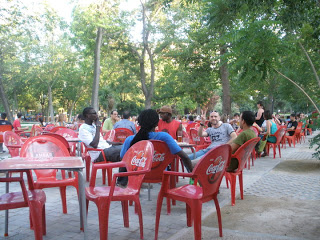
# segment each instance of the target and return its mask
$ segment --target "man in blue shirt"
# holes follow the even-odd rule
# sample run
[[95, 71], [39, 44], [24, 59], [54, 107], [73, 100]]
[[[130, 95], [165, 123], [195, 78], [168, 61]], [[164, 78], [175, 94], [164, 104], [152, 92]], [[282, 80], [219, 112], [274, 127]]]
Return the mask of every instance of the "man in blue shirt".
[[134, 124], [134, 123], [129, 120], [130, 114], [130, 112], [128, 111], [124, 111], [123, 114], [123, 119], [119, 121], [114, 124], [113, 129], [120, 128], [126, 128], [132, 131], [134, 135], [135, 133], [136, 135], [136, 128]]

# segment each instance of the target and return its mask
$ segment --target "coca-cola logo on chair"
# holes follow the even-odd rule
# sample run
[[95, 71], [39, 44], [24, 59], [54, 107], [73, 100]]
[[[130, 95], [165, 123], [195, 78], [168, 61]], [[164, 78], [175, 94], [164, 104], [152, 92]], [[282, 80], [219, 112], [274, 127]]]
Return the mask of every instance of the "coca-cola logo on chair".
[[160, 153], [155, 151], [153, 156], [152, 167], [152, 168], [156, 168], [157, 167], [164, 161], [165, 157], [165, 153]]
[[147, 158], [145, 157], [144, 156], [144, 151], [138, 151], [140, 152], [135, 152], [135, 156], [133, 157], [131, 161], [132, 169], [134, 171], [136, 171], [140, 169], [145, 167]]
[[[207, 168], [206, 174], [208, 177], [208, 182], [211, 184], [215, 183], [222, 172], [224, 168], [225, 162], [221, 156], [220, 156], [215, 159], [211, 159], [209, 160], [214, 162], [208, 166], [210, 167]], [[219, 173], [220, 171], [220, 174], [216, 174]]]

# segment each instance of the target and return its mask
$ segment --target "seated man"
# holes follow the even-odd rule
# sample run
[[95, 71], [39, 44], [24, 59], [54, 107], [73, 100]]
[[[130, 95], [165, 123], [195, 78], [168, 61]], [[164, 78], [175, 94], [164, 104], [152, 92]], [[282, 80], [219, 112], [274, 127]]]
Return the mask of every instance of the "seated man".
[[[142, 140], [160, 140], [166, 142], [169, 148], [171, 153], [178, 155], [182, 159], [183, 163], [189, 173], [192, 171], [192, 165], [190, 160], [187, 154], [180, 148], [176, 142], [168, 133], [164, 132], [155, 132], [155, 128], [157, 127], [159, 120], [158, 115], [156, 111], [151, 109], [147, 109], [140, 114], [138, 118], [138, 122], [141, 127], [140, 131], [135, 135], [130, 136], [126, 139], [124, 143], [121, 151], [120, 156], [122, 158], [130, 147], [135, 143]], [[126, 186], [127, 182], [127, 178], [124, 181], [118, 180], [118, 185]]]
[[110, 130], [112, 130], [115, 123], [119, 120], [118, 116], [118, 112], [116, 110], [112, 110], [111, 113], [110, 117], [104, 121], [103, 126], [102, 132], [105, 133]]
[[296, 120], [296, 116], [293, 112], [290, 116], [290, 120], [287, 125], [287, 129], [289, 136], [293, 136], [296, 128], [297, 128], [298, 124]]
[[21, 126], [21, 122], [22, 114], [20, 113], [17, 114], [17, 119], [15, 119], [13, 123], [13, 127], [15, 131], [22, 131], [30, 129], [27, 127], [22, 128]]
[[177, 140], [178, 131], [181, 131], [182, 133], [182, 125], [179, 121], [172, 119], [172, 110], [170, 106], [164, 106], [160, 108], [158, 112], [160, 115], [161, 120], [160, 118], [158, 125], [158, 130], [161, 131], [169, 133], [173, 138], [173, 139]]
[[[79, 138], [87, 147], [92, 148], [104, 149], [104, 153], [108, 161], [115, 162], [120, 161], [120, 156], [121, 146], [113, 146], [107, 143], [103, 138], [100, 132], [101, 126], [101, 122], [100, 122], [96, 112], [92, 107], [88, 107], [83, 110], [83, 115], [85, 123], [82, 124], [79, 129]], [[89, 151], [90, 156], [92, 162], [99, 162], [104, 161], [102, 153], [98, 151]]]
[[[202, 121], [198, 130], [198, 136], [203, 137], [210, 137], [211, 143], [208, 148], [200, 150], [201, 151], [196, 152], [196, 158], [197, 160], [201, 157], [211, 149], [222, 144], [226, 144], [226, 143], [230, 144], [237, 136], [234, 130], [230, 124], [228, 123], [222, 123], [220, 120], [220, 116], [218, 112], [213, 112], [210, 114], [210, 118], [209, 120], [211, 124], [212, 127], [210, 127], [204, 131], [203, 130], [204, 125], [205, 121], [205, 116], [202, 116]], [[193, 161], [194, 157], [192, 153], [189, 157]]]
[[[243, 130], [230, 144], [232, 151], [232, 153], [236, 152], [237, 149], [242, 145], [249, 140], [254, 138], [257, 137], [256, 134], [251, 128], [255, 121], [255, 116], [253, 112], [249, 111], [244, 111], [240, 116], [240, 128]], [[231, 172], [232, 172], [238, 168], [238, 161], [236, 158], [232, 158], [229, 166], [226, 171]]]
[[[13, 128], [12, 124], [8, 121], [6, 120], [5, 120], [7, 116], [7, 114], [5, 113], [1, 113], [0, 125], [9, 125]], [[3, 143], [0, 143], [0, 153], [5, 153], [5, 151], [3, 149]]]
[[136, 129], [135, 124], [131, 121], [129, 120], [130, 116], [131, 116], [129, 111], [124, 111], [122, 117], [123, 119], [119, 121], [114, 124], [113, 129], [120, 128], [126, 128], [132, 131], [134, 135], [135, 133], [136, 135]]

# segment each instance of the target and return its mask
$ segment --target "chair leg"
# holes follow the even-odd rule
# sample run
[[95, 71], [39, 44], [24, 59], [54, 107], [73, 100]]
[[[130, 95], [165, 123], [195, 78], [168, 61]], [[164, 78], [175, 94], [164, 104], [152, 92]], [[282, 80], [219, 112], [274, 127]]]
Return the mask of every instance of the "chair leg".
[[29, 204], [30, 211], [35, 237], [36, 240], [42, 240], [43, 238], [43, 225], [44, 227], [43, 219], [43, 215], [42, 217], [43, 211], [44, 203], [37, 201], [30, 201]]
[[240, 194], [242, 200], [243, 198], [243, 177], [242, 172], [238, 175], [239, 180]]
[[103, 199], [97, 202], [96, 203], [96, 204], [98, 208], [99, 222], [100, 240], [107, 240], [108, 236], [108, 223], [110, 204], [110, 200], [107, 200]]
[[160, 192], [158, 196], [157, 205], [156, 213], [155, 230], [155, 240], [159, 239], [158, 238], [159, 227], [160, 217], [162, 205], [163, 200], [163, 196], [161, 192]]
[[192, 217], [194, 221], [193, 220], [194, 228], [194, 239], [197, 240], [201, 240], [201, 221], [202, 209], [202, 205], [200, 201], [194, 201], [194, 203], [192, 207]]
[[123, 215], [124, 227], [130, 228], [129, 227], [129, 218], [128, 205], [128, 201], [124, 200], [126, 201], [121, 201]]
[[231, 182], [230, 180], [231, 184], [230, 182], [231, 188], [231, 205], [234, 206], [235, 204], [235, 198], [236, 182], [236, 175], [230, 175], [230, 178]]
[[62, 202], [63, 212], [65, 214], [67, 214], [67, 209], [66, 194], [66, 186], [62, 186], [64, 187], [60, 187], [60, 193]]
[[137, 210], [139, 218], [140, 232], [140, 239], [143, 239], [143, 224], [142, 211], [140, 202], [139, 197], [139, 195], [135, 201], [134, 200], [135, 204], [136, 208], [137, 206]]
[[108, 168], [110, 169], [107, 169], [107, 171], [108, 177], [107, 175], [108, 181], [108, 186], [111, 186], [112, 180], [112, 169]]
[[215, 204], [217, 214], [219, 229], [219, 236], [222, 237], [223, 237], [222, 226], [221, 213], [219, 203], [217, 199], [217, 198], [216, 194], [213, 199]]
[[[103, 180], [102, 178], [103, 182], [103, 185], [107, 184], [106, 183], [106, 169], [102, 169], [102, 176]], [[108, 183], [109, 183], [109, 182], [108, 181]]]
[[187, 226], [190, 227], [192, 226], [192, 217], [193, 217], [191, 213], [192, 210], [190, 206], [186, 203], [186, 214], [187, 222]]

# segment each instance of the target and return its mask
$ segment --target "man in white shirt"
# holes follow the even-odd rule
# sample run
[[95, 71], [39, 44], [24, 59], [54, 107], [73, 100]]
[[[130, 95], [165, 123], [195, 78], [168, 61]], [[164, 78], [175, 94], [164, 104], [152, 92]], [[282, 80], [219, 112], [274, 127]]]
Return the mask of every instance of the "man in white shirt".
[[[101, 123], [95, 110], [91, 107], [88, 107], [83, 110], [83, 116], [86, 122], [82, 124], [79, 129], [79, 138], [87, 147], [91, 148], [104, 149], [104, 153], [108, 161], [115, 162], [120, 161], [120, 156], [121, 146], [113, 146], [107, 143], [103, 138], [100, 132], [101, 127]], [[99, 151], [88, 151], [92, 162], [99, 162], [104, 161], [102, 153]]]

